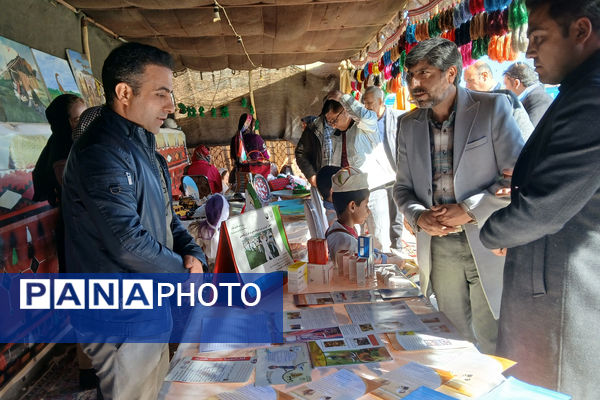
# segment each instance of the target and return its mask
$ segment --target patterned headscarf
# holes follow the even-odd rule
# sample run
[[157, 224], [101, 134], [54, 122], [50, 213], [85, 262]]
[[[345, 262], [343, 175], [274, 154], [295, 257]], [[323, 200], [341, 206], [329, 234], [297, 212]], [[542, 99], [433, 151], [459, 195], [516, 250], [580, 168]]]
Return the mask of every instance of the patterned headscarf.
[[253, 132], [253, 119], [252, 114], [246, 114], [246, 113], [241, 115], [239, 120], [238, 127], [238, 131], [243, 134], [246, 133]]
[[72, 135], [72, 140], [75, 141], [84, 134], [84, 133], [88, 128], [102, 113], [102, 106], [96, 106], [86, 109], [81, 115], [77, 127], [73, 130]]
[[215, 234], [219, 232], [220, 226], [222, 222], [228, 219], [229, 215], [229, 205], [225, 197], [220, 194], [215, 194], [210, 197], [205, 206], [206, 220], [201, 223], [198, 229], [198, 234], [201, 239], [208, 240], [212, 239]]
[[205, 161], [209, 163], [211, 162], [210, 150], [204, 145], [200, 145], [195, 148], [195, 149], [192, 155], [192, 162], [201, 160]]

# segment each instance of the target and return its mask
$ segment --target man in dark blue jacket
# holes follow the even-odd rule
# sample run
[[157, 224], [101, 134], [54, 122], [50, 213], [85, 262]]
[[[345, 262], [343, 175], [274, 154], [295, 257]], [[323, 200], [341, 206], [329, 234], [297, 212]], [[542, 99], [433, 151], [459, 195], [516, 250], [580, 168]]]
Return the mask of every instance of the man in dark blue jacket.
[[526, 0], [529, 16], [527, 57], [532, 58], [541, 82], [548, 84], [560, 84], [560, 93], [539, 122], [516, 162], [512, 176], [510, 205], [493, 213], [479, 232], [482, 243], [499, 254], [506, 254], [497, 351], [498, 355], [518, 361], [507, 373], [527, 382], [563, 392], [575, 399], [598, 399], [599, 336], [600, 328], [600, 260], [597, 253], [600, 248], [600, 130], [600, 0]]
[[[98, 273], [119, 273], [202, 272], [206, 261], [202, 251], [182, 225], [172, 209], [169, 173], [166, 162], [156, 151], [155, 135], [169, 113], [174, 113], [172, 93], [172, 59], [170, 55], [153, 47], [130, 42], [113, 50], [104, 63], [102, 76], [107, 102], [100, 115], [89, 127], [73, 147], [65, 169], [63, 200], [67, 247], [67, 272]], [[82, 345], [85, 353], [89, 355], [100, 379], [100, 388], [105, 399], [155, 399], [168, 369], [168, 346], [164, 343], [90, 343]], [[120, 323], [120, 329], [133, 337], [162, 338], [168, 341], [171, 325], [170, 309], [166, 307], [155, 313], [156, 319], [143, 324], [138, 322]], [[105, 326], [115, 321], [102, 321], [100, 315], [89, 309], [85, 315], [91, 325]]]

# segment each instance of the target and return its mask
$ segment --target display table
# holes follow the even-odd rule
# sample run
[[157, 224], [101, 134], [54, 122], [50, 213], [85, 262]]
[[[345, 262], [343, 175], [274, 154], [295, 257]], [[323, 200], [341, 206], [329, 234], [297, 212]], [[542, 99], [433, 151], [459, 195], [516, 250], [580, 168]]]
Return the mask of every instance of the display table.
[[[349, 369], [360, 375], [374, 379], [411, 361], [415, 361], [426, 365], [447, 366], [448, 370], [459, 360], [474, 360], [474, 370], [481, 375], [498, 377], [503, 368], [499, 363], [487, 362], [481, 358], [490, 360], [487, 356], [483, 356], [472, 346], [467, 348], [442, 350], [402, 351], [394, 350], [384, 334], [379, 334], [380, 339], [393, 357], [394, 361], [356, 365], [313, 368], [311, 377], [313, 382], [344, 368]], [[230, 392], [254, 382], [254, 371], [249, 381], [245, 383], [218, 383], [204, 384], [196, 383], [164, 382], [159, 397], [161, 399], [195, 399], [206, 398], [224, 392]], [[359, 287], [351, 283], [346, 278], [336, 276], [333, 284], [326, 286], [311, 286], [305, 293], [327, 292], [331, 291], [372, 289], [381, 288], [375, 279], [370, 280], [367, 286]], [[415, 314], [427, 314], [437, 311], [422, 297], [403, 299]], [[172, 369], [181, 358], [199, 355], [199, 345], [195, 343], [181, 343], [171, 363]], [[250, 356], [254, 354], [254, 348], [234, 350], [204, 353], [213, 357], [237, 357]], [[344, 304], [332, 304], [340, 325], [352, 323], [346, 312]], [[301, 309], [294, 305], [293, 296], [284, 287], [284, 310], [288, 311]], [[274, 388], [282, 392], [289, 392], [300, 385], [275, 385]], [[441, 389], [455, 398], [470, 398], [458, 394], [450, 389]], [[379, 397], [367, 394], [361, 398], [368, 399], [375, 399]], [[313, 308], [326, 306], [310, 306]]]
[[[395, 350], [385, 334], [378, 334], [380, 341], [393, 357], [393, 361], [364, 364], [312, 368], [311, 377], [313, 382], [332, 374], [341, 369], [348, 369], [364, 377], [375, 379], [412, 361], [442, 369], [451, 370], [456, 367], [458, 359], [462, 361], [462, 372], [466, 363], [472, 365], [472, 374], [485, 378], [487, 384], [494, 386], [496, 380], [501, 378], [500, 373], [506, 367], [480, 354], [474, 346], [456, 349], [408, 351]], [[230, 392], [254, 382], [254, 372], [246, 383], [189, 383], [164, 381], [159, 398], [164, 399], [196, 399], [207, 398], [225, 392]], [[295, 260], [307, 260], [306, 242], [309, 238], [308, 226], [303, 216], [283, 217], [287, 238]], [[182, 358], [203, 355], [209, 357], [235, 357], [254, 356], [256, 348], [215, 351], [200, 354], [198, 343], [181, 343], [171, 362], [171, 370]], [[369, 280], [366, 286], [359, 287], [344, 277], [335, 276], [331, 285], [310, 285], [303, 293], [310, 293], [387, 288], [375, 279]], [[403, 299], [415, 314], [428, 314], [436, 311], [424, 297]], [[342, 303], [319, 306], [309, 306], [313, 308], [332, 306], [340, 325], [352, 323]], [[287, 312], [306, 308], [294, 305], [293, 295], [284, 286], [283, 309]], [[274, 385], [273, 388], [285, 393], [300, 387], [302, 385]], [[443, 388], [438, 390], [457, 398], [469, 399], [473, 397], [462, 396], [451, 389]], [[408, 232], [404, 232], [408, 243], [414, 244], [414, 237], [409, 237]], [[373, 399], [380, 398], [368, 393], [361, 398]], [[466, 367], [468, 372], [470, 367]]]

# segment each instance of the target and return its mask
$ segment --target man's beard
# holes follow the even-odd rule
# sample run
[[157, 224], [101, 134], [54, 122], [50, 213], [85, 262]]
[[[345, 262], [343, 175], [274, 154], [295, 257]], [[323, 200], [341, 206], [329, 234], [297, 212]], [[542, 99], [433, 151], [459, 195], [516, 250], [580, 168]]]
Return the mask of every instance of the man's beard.
[[432, 98], [428, 91], [422, 91], [418, 94], [425, 94], [428, 96], [424, 98], [419, 100], [418, 101], [415, 97], [414, 92], [415, 91], [411, 92], [411, 97], [410, 101], [414, 104], [415, 104], [420, 108], [432, 108], [436, 103], [434, 98]]

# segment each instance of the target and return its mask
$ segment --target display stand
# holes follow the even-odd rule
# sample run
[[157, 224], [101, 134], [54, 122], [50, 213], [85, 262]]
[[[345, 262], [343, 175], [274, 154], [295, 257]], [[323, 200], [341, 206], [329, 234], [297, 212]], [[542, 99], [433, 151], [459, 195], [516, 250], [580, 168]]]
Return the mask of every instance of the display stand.
[[287, 266], [293, 263], [291, 251], [278, 207], [269, 206], [256, 210], [252, 210], [223, 222], [220, 231], [219, 244], [215, 264], [214, 273], [237, 273], [241, 282], [248, 280], [247, 276], [238, 274], [257, 273], [266, 274], [261, 276], [258, 280], [253, 280], [263, 291], [267, 291], [286, 282], [285, 275], [283, 280], [278, 274], [269, 274], [273, 272], [282, 272], [286, 270]]

